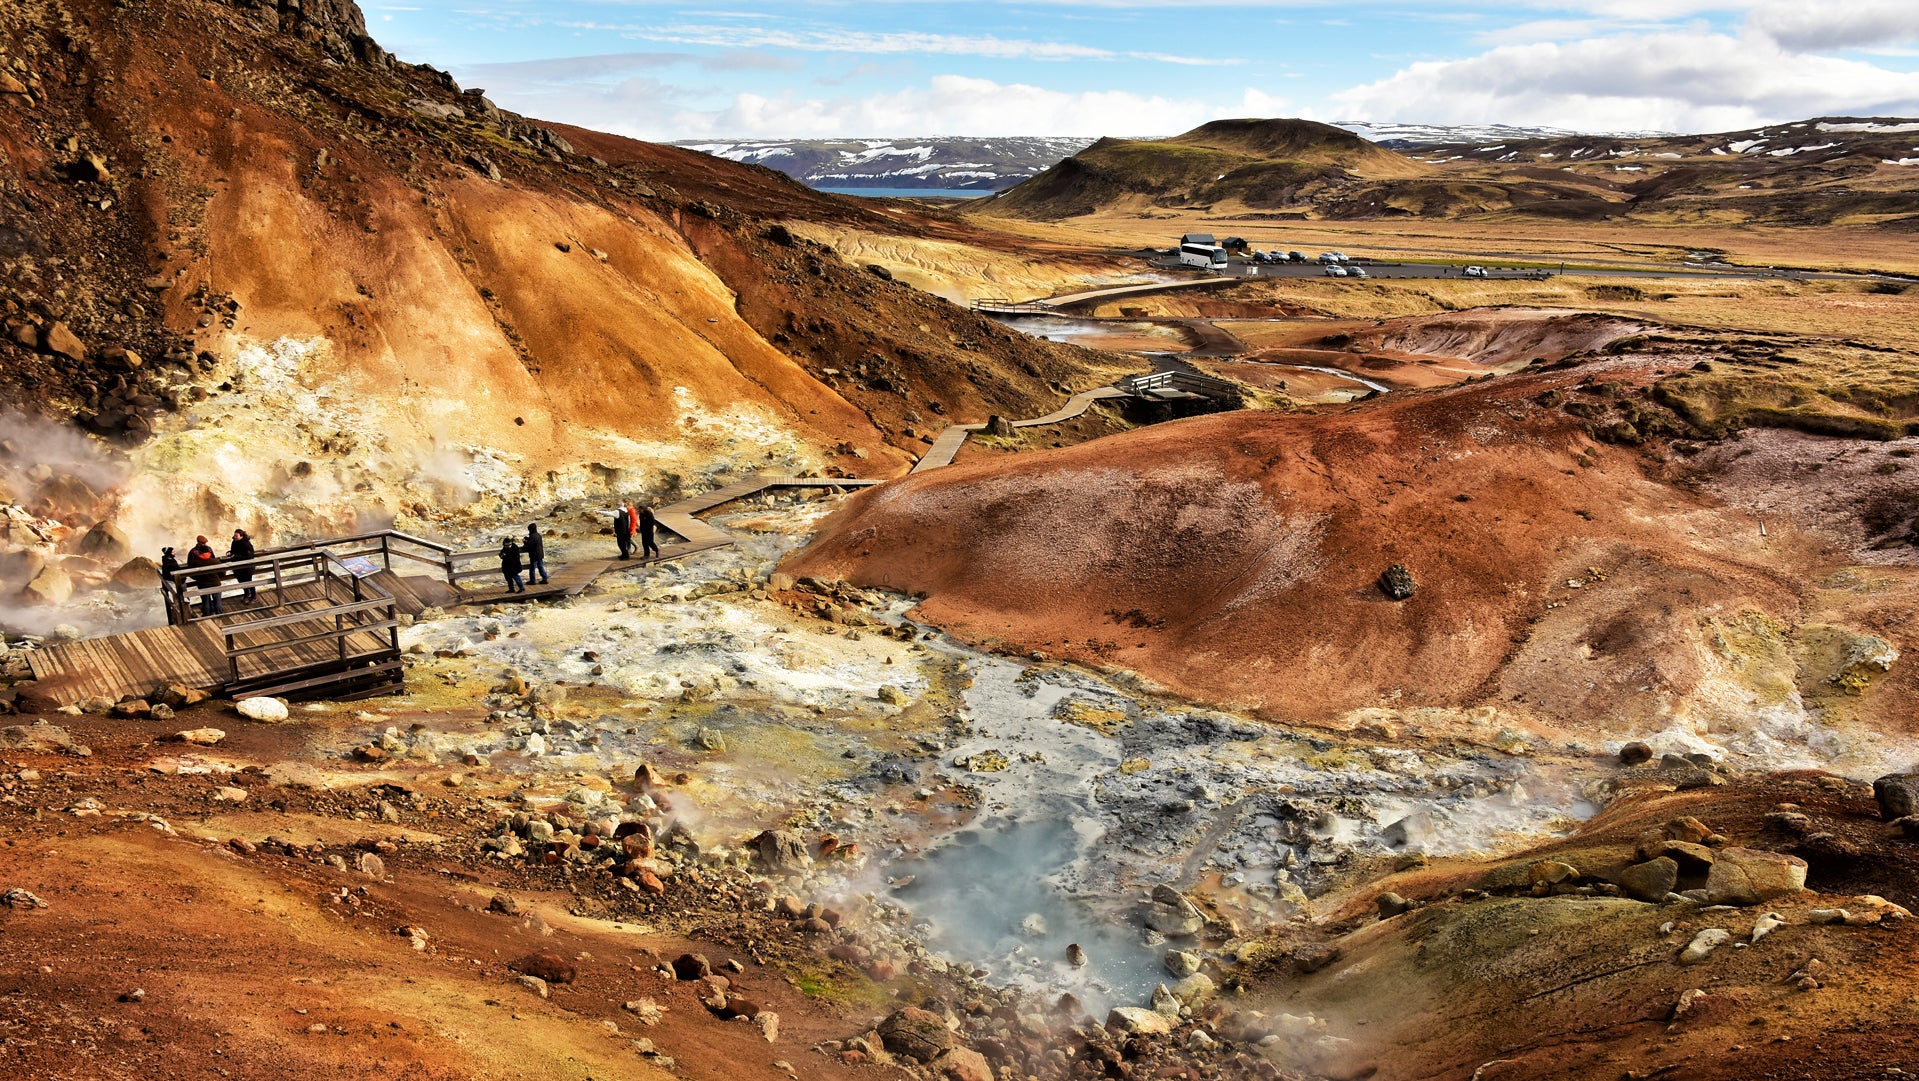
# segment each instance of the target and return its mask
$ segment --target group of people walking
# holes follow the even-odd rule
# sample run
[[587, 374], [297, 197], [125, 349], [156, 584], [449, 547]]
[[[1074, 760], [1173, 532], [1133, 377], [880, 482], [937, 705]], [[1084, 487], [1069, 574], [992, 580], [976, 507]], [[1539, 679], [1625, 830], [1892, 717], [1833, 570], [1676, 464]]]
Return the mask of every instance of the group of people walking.
[[[188, 581], [200, 592], [198, 607], [202, 617], [222, 614], [224, 593], [219, 587], [229, 578], [241, 587], [240, 602], [254, 605], [258, 594], [253, 586], [255, 547], [246, 530], [235, 528], [225, 557], [219, 556], [204, 535], [198, 536], [182, 562], [173, 547], [164, 547], [160, 566], [164, 581], [182, 583], [177, 601], [183, 611], [186, 606], [184, 587]], [[535, 524], [529, 524], [523, 538], [506, 537], [499, 550], [501, 571], [509, 593], [524, 593], [528, 584], [550, 584], [545, 562], [545, 539]], [[613, 514], [613, 529], [621, 560], [632, 558], [635, 536], [639, 537], [641, 558], [658, 558], [657, 521], [651, 509], [623, 502]], [[174, 572], [188, 571], [184, 579]]]
[[[536, 524], [529, 524], [523, 538], [507, 537], [499, 548], [500, 567], [508, 593], [525, 593], [527, 584], [550, 584], [545, 564], [544, 538]], [[651, 509], [622, 502], [613, 514], [613, 530], [621, 560], [632, 558], [635, 536], [640, 540], [641, 558], [658, 558], [661, 553], [657, 541], [657, 520]]]
[[622, 560], [631, 558], [633, 539], [637, 533], [641, 541], [642, 551], [641, 558], [657, 557], [661, 554], [656, 541], [657, 520], [650, 508], [638, 508], [623, 502], [614, 514], [614, 533]]
[[[241, 586], [240, 602], [249, 605], [257, 601], [257, 590], [251, 585], [255, 569], [247, 562], [255, 558], [256, 549], [246, 529], [234, 529], [225, 558], [217, 554], [205, 535], [197, 536], [195, 545], [189, 550], [183, 563], [172, 547], [164, 547], [160, 565], [164, 581], [174, 581], [172, 572], [184, 569], [192, 572], [186, 580], [201, 591], [198, 606], [203, 617], [222, 613], [224, 592], [218, 589], [228, 577]], [[184, 588], [177, 598], [181, 608], [186, 608]], [[216, 569], [222, 562], [237, 565], [224, 569]]]

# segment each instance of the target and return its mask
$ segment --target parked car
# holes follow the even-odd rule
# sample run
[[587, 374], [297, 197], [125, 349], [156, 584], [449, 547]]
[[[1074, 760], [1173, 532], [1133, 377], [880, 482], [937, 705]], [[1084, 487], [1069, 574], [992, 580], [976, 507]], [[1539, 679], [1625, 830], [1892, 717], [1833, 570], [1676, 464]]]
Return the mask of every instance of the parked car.
[[1287, 257], [1290, 262], [1297, 263], [1306, 263], [1308, 260], [1304, 253], [1296, 250], [1287, 252]]
[[1270, 264], [1272, 260], [1266, 252], [1260, 251], [1255, 251], [1253, 255], [1253, 260], [1256, 264], [1265, 265]]
[[1344, 267], [1334, 264], [1327, 264], [1324, 271], [1326, 276], [1340, 277], [1344, 277], [1348, 276], [1348, 272]]
[[1363, 267], [1353, 266], [1349, 268], [1345, 268], [1350, 276], [1363, 279], [1370, 276]]
[[1487, 277], [1488, 273], [1486, 267], [1476, 266], [1465, 266], [1464, 273], [1465, 276], [1483, 278]]

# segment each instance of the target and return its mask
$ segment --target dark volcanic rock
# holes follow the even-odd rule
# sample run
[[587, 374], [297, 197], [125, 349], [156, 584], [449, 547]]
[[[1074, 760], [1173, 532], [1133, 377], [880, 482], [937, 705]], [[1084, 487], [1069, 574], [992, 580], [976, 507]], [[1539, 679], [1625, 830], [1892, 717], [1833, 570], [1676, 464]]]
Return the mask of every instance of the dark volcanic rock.
[[1417, 584], [1410, 570], [1402, 564], [1394, 564], [1386, 569], [1379, 578], [1378, 585], [1382, 592], [1391, 600], [1401, 601], [1411, 598], [1416, 590]]

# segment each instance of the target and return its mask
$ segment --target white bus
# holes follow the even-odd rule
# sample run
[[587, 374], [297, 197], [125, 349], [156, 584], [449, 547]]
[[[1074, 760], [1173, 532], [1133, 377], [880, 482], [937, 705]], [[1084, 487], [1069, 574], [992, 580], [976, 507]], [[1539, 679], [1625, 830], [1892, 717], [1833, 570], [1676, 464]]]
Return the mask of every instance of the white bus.
[[1224, 247], [1186, 243], [1179, 247], [1179, 261], [1181, 265], [1224, 272], [1228, 269], [1228, 256]]

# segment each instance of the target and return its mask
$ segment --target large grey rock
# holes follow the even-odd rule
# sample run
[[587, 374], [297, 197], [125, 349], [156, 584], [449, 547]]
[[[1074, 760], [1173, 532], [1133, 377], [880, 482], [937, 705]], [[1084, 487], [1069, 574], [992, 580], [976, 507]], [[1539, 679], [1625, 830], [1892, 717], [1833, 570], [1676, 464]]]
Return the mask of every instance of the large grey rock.
[[1157, 932], [1174, 937], [1186, 937], [1198, 934], [1205, 924], [1205, 917], [1186, 897], [1168, 885], [1162, 884], [1154, 888], [1145, 916], [1146, 925]]
[[1117, 1007], [1109, 1013], [1104, 1026], [1111, 1031], [1127, 1034], [1165, 1034], [1171, 1032], [1171, 1023], [1167, 1017], [1156, 1011], [1141, 1007]]
[[20, 592], [19, 597], [22, 602], [31, 605], [60, 605], [71, 599], [74, 591], [73, 583], [67, 574], [57, 567], [45, 566]]
[[955, 1046], [954, 1035], [939, 1016], [929, 1011], [908, 1006], [890, 1015], [879, 1024], [878, 1029], [885, 1050], [920, 1063], [931, 1061]]
[[1808, 864], [1802, 859], [1777, 853], [1734, 847], [1720, 849], [1709, 875], [1706, 887], [1707, 901], [1712, 904], [1750, 905], [1759, 903], [1804, 889]]
[[1876, 779], [1874, 783], [1874, 794], [1880, 808], [1882, 818], [1889, 821], [1907, 817], [1919, 812], [1919, 774], [1909, 773], [1891, 773]]
[[1661, 857], [1628, 867], [1617, 876], [1617, 884], [1631, 897], [1637, 900], [1656, 903], [1662, 901], [1677, 885], [1679, 868], [1676, 861], [1667, 857]]
[[797, 833], [787, 830], [767, 830], [756, 836], [753, 842], [758, 857], [767, 870], [777, 873], [790, 873], [803, 870], [809, 862], [804, 843]]
[[82, 536], [75, 549], [77, 553], [105, 564], [119, 564], [131, 558], [133, 551], [130, 543], [124, 534], [109, 521], [98, 522]]

